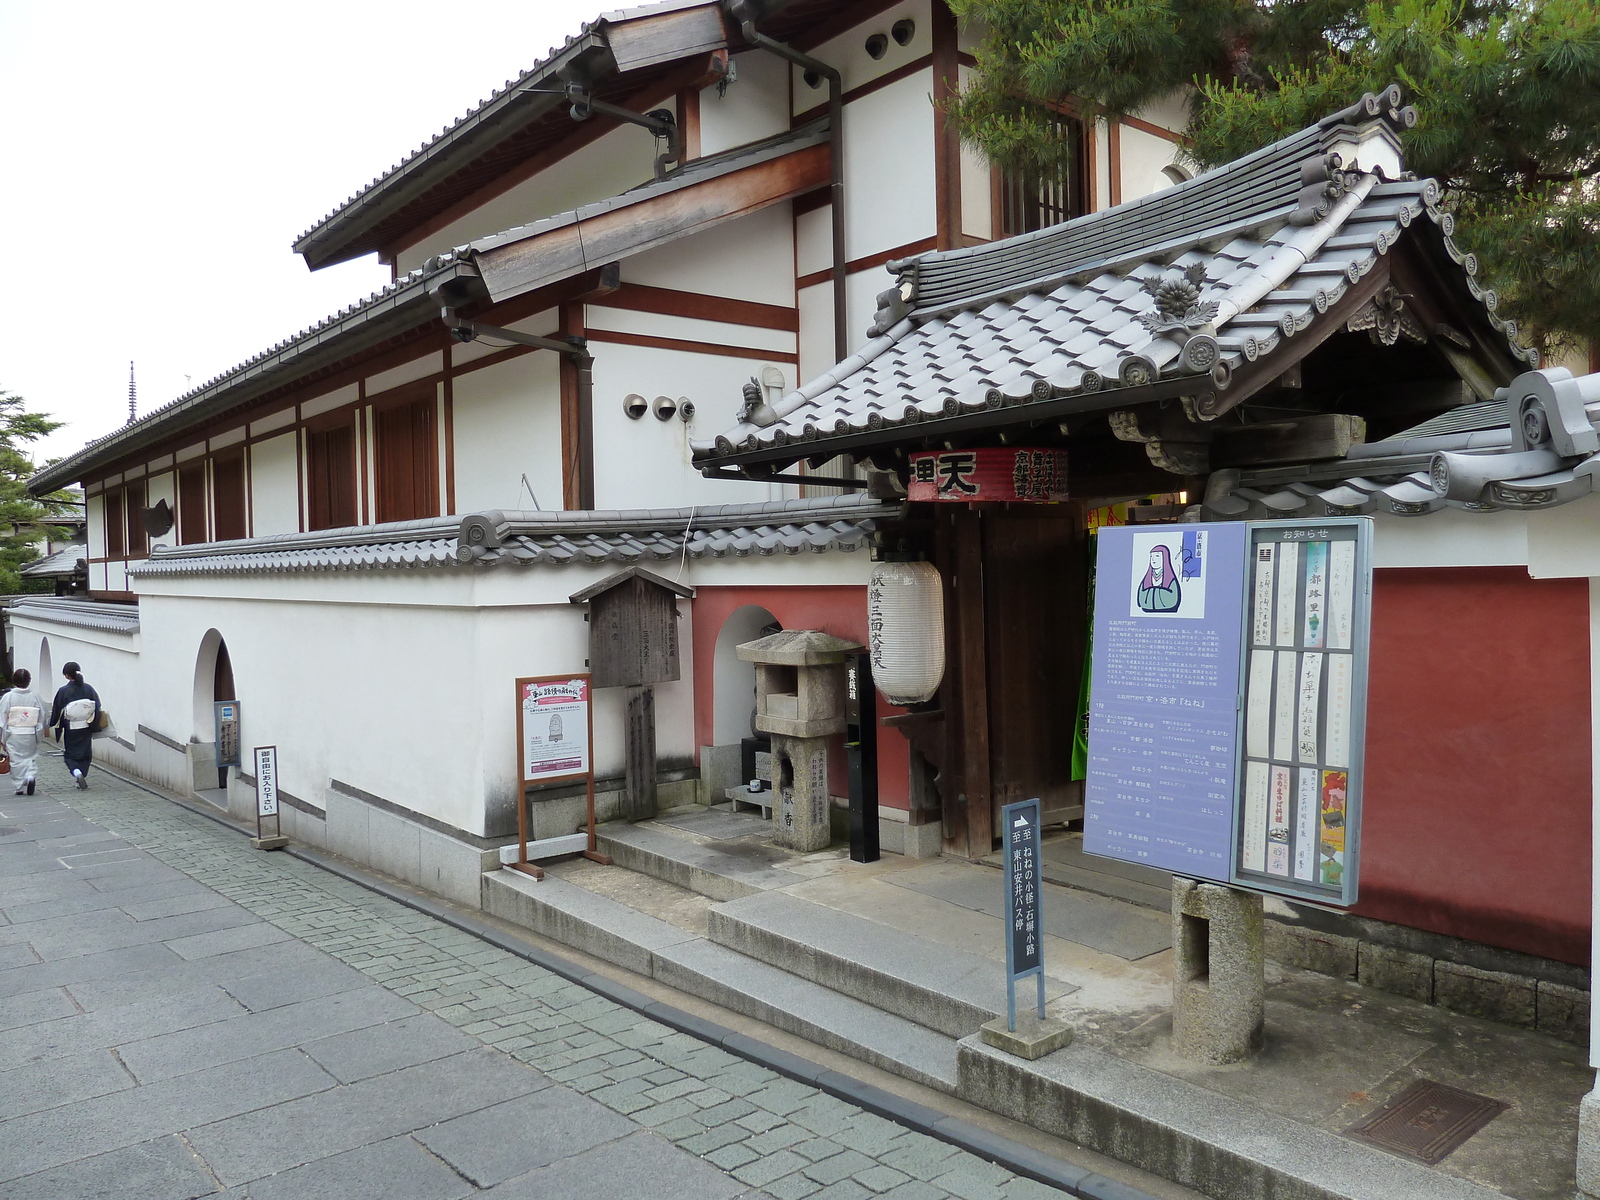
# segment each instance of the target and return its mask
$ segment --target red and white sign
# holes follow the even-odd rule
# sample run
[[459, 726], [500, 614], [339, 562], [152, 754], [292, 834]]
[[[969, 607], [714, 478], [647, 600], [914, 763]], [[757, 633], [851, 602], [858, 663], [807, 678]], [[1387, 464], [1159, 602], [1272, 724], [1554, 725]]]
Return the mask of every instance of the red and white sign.
[[522, 782], [529, 784], [588, 775], [590, 767], [590, 679], [585, 675], [518, 680], [518, 728], [522, 762]]
[[910, 455], [911, 476], [907, 492], [910, 501], [959, 502], [1058, 502], [1068, 499], [1066, 450], [999, 447], [988, 447], [964, 450], [918, 452]]

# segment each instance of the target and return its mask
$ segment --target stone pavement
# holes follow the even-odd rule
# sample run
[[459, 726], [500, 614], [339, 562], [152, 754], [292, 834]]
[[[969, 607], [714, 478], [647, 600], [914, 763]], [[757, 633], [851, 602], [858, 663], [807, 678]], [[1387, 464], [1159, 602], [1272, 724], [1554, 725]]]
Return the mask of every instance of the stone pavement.
[[253, 851], [241, 836], [99, 770], [88, 793], [73, 790], [58, 760], [45, 758], [37, 797], [0, 797], [0, 1200], [119, 1197], [162, 1200], [218, 1195], [233, 1200], [442, 1200], [483, 1195], [504, 1199], [647, 1195], [655, 1200], [798, 1199], [1029, 1200], [1063, 1194], [651, 1020], [523, 959], [295, 858]]

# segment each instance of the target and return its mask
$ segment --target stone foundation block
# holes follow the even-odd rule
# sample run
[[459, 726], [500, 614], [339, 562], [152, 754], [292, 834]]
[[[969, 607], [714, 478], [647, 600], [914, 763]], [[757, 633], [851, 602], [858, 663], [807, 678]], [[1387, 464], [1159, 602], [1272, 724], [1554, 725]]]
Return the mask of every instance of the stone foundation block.
[[1027, 1060], [1036, 1060], [1068, 1045], [1072, 1041], [1073, 1033], [1070, 1027], [1061, 1022], [1047, 1018], [1042, 1021], [1034, 1011], [1018, 1011], [1016, 1018], [1016, 1031], [1011, 1031], [1007, 1017], [998, 1017], [980, 1026], [982, 1040], [993, 1047]]
[[1174, 963], [1172, 1048], [1175, 1054], [1197, 1061], [1220, 1064], [1244, 1061], [1260, 1049], [1263, 1039], [1264, 1003], [1264, 957], [1262, 897], [1226, 887], [1175, 877], [1172, 886]]
[[1529, 977], [1486, 970], [1440, 960], [1434, 965], [1434, 999], [1436, 1004], [1460, 1012], [1511, 1025], [1532, 1028], [1536, 1022], [1536, 982]]
[[1584, 1097], [1580, 1103], [1578, 1140], [1576, 1166], [1577, 1200], [1600, 1200], [1600, 1088]]
[[1427, 1003], [1433, 1003], [1434, 973], [1434, 960], [1430, 957], [1408, 951], [1363, 942], [1359, 944], [1358, 981], [1365, 985]]
[[1536, 1012], [1536, 1028], [1541, 1032], [1578, 1044], [1588, 1044], [1590, 1033], [1590, 993], [1582, 989], [1542, 980], [1537, 983]]
[[1359, 939], [1319, 931], [1302, 926], [1289, 925], [1268, 919], [1264, 926], [1265, 957], [1284, 965], [1313, 971], [1344, 980], [1352, 980], [1357, 977], [1359, 966]]

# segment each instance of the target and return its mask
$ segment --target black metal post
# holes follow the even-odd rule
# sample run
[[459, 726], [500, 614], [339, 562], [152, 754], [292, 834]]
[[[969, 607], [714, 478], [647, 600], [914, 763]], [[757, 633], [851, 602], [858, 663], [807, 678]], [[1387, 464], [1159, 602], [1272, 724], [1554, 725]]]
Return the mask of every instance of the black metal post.
[[870, 651], [862, 650], [846, 657], [846, 746], [849, 784], [849, 831], [851, 860], [858, 862], [875, 862], [880, 856], [878, 813], [878, 784], [876, 694], [872, 680]]

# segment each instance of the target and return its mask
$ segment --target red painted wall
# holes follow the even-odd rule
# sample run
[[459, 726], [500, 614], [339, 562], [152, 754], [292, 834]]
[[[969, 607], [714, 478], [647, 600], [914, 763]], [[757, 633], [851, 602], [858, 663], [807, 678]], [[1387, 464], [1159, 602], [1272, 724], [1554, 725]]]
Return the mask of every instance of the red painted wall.
[[[714, 662], [717, 637], [728, 616], [745, 605], [756, 605], [769, 610], [786, 629], [815, 629], [865, 644], [867, 640], [866, 615], [866, 589], [862, 586], [830, 586], [826, 587], [699, 587], [692, 605], [696, 754], [699, 747], [714, 744]], [[909, 765], [907, 741], [898, 729], [879, 727], [879, 804], [890, 807], [909, 809]], [[830, 788], [835, 796], [848, 795], [848, 782], [841, 737], [830, 755]], [[878, 695], [879, 717], [905, 711], [887, 703]]]
[[1375, 576], [1359, 914], [1578, 964], [1589, 963], [1591, 780], [1588, 580], [1533, 580], [1520, 568], [1381, 569]]

